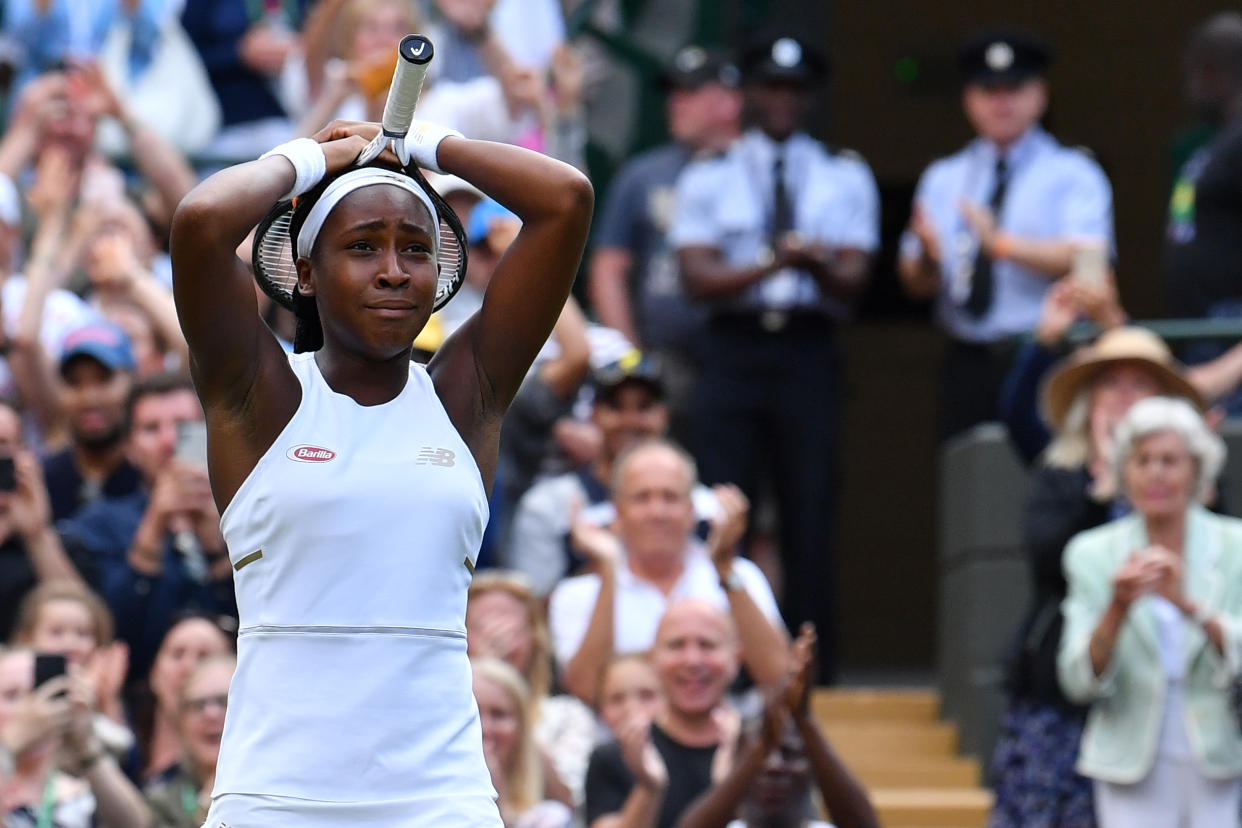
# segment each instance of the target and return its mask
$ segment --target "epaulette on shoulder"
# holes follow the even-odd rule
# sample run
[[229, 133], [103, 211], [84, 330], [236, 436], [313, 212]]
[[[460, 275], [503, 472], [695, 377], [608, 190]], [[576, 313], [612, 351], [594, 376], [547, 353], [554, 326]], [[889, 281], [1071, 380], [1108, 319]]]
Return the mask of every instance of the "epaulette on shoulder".
[[864, 158], [861, 153], [851, 148], [845, 148], [829, 147], [828, 150], [831, 155], [840, 159], [854, 161], [862, 163], [866, 163]]
[[1096, 155], [1092, 149], [1084, 145], [1074, 145], [1066, 147], [1071, 151], [1075, 152], [1084, 156], [1087, 160], [1096, 161]]

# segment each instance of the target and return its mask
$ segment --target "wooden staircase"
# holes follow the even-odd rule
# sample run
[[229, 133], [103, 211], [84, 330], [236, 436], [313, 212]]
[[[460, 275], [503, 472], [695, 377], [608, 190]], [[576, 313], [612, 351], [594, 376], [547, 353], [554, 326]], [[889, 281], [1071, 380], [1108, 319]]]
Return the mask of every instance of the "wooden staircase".
[[817, 689], [812, 699], [813, 711], [838, 753], [867, 788], [882, 823], [886, 828], [984, 828], [992, 801], [992, 793], [982, 786], [980, 765], [975, 759], [958, 756], [958, 734], [955, 725], [939, 721], [939, 696], [932, 690]]

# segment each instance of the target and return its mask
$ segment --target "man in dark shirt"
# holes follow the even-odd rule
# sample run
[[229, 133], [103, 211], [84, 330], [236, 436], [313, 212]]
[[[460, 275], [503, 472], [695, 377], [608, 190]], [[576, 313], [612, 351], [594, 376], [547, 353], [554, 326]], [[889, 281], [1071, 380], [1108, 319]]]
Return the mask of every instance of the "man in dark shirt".
[[706, 313], [701, 305], [690, 303], [684, 296], [675, 256], [666, 239], [675, 203], [675, 186], [679, 173], [691, 160], [724, 150], [738, 133], [741, 107], [738, 69], [696, 46], [680, 49], [666, 72], [668, 129], [674, 141], [632, 158], [618, 173], [610, 186], [596, 224], [589, 285], [591, 305], [601, 323], [621, 331], [632, 343], [656, 357], [664, 366], [673, 418], [672, 435], [685, 444], [689, 388], [699, 356], [695, 347], [703, 332]]
[[72, 332], [66, 338], [59, 368], [62, 381], [60, 397], [71, 440], [69, 447], [44, 459], [43, 473], [51, 503], [53, 522], [70, 518], [85, 505], [103, 496], [115, 497], [136, 493], [141, 483], [140, 471], [126, 459], [124, 450], [125, 420], [125, 402], [133, 384], [134, 361], [127, 337], [119, 327], [107, 322], [96, 322]]
[[127, 450], [132, 461], [141, 469], [145, 485], [134, 494], [97, 501], [60, 526], [66, 549], [83, 549], [98, 569], [98, 589], [116, 619], [116, 635], [130, 647], [130, 679], [145, 678], [164, 635], [177, 614], [186, 609], [237, 615], [230, 568], [204, 464], [175, 457], [180, 423], [201, 421], [204, 414], [188, 379], [175, 375], [158, 375], [136, 385], [129, 402]]
[[94, 574], [89, 571], [89, 560], [81, 557], [75, 560], [69, 558], [51, 524], [50, 510], [37, 459], [22, 443], [20, 419], [14, 410], [0, 403], [0, 641], [8, 641], [11, 637], [22, 598], [39, 583], [50, 580], [91, 580]]
[[1224, 12], [1210, 18], [1191, 36], [1187, 60], [1187, 96], [1199, 116], [1216, 130], [1214, 137], [1189, 158], [1179, 172], [1171, 197], [1165, 247], [1165, 287], [1170, 312], [1182, 317], [1242, 316], [1242, 13]]
[[713, 766], [718, 748], [727, 737], [722, 726], [725, 692], [738, 670], [739, 641], [730, 617], [705, 600], [689, 599], [670, 606], [661, 621], [651, 656], [666, 697], [665, 712], [653, 723], [627, 722], [617, 740], [597, 748], [591, 757], [586, 780], [586, 821], [589, 826], [602, 817], [624, 813], [639, 819], [639, 823], [671, 828], [690, 804], [713, 784]]

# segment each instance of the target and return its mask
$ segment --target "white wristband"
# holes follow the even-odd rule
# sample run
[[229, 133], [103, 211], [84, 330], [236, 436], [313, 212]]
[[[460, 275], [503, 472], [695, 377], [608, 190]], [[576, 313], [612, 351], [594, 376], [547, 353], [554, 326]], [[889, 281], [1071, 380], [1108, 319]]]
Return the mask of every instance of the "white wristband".
[[273, 156], [285, 157], [293, 166], [295, 173], [295, 184], [283, 198], [292, 198], [308, 191], [323, 179], [326, 173], [326, 156], [320, 144], [312, 138], [303, 137], [295, 139], [279, 145], [260, 156], [260, 160]]
[[461, 132], [425, 121], [414, 121], [405, 138], [405, 146], [413, 161], [420, 167], [438, 173], [445, 172], [438, 166], [437, 153], [439, 144], [449, 136], [464, 137]]

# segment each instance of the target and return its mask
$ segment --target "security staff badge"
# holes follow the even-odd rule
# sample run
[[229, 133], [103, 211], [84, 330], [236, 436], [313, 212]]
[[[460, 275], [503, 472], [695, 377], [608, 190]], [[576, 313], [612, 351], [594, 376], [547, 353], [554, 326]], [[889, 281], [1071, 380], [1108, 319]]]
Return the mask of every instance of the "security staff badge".
[[656, 228], [661, 234], [666, 234], [671, 226], [675, 209], [676, 197], [674, 188], [670, 186], [653, 187], [648, 195], [647, 206], [648, 218], [652, 226]]

